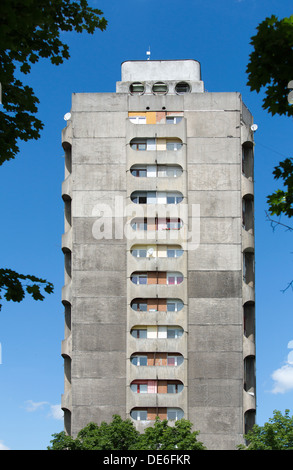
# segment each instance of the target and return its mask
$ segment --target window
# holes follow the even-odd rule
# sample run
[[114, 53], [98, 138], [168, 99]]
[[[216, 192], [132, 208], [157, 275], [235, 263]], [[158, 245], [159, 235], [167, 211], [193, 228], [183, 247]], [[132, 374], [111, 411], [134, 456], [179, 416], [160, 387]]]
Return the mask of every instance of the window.
[[166, 177], [175, 178], [181, 176], [181, 175], [183, 171], [181, 167], [179, 166], [158, 165], [158, 177]]
[[129, 119], [130, 122], [134, 124], [146, 124], [146, 116], [130, 116]]
[[131, 174], [136, 177], [164, 177], [175, 178], [181, 176], [183, 171], [179, 165], [146, 165], [142, 166], [138, 165], [134, 165], [130, 170]]
[[147, 230], [147, 219], [133, 219], [131, 222], [131, 226], [133, 230], [142, 231]]
[[152, 88], [153, 93], [157, 95], [166, 94], [168, 90], [167, 84], [166, 84], [163, 82], [158, 82], [154, 84]]
[[131, 201], [137, 204], [143, 204], [147, 203], [147, 194], [145, 193], [136, 193], [131, 199], [133, 200]]
[[134, 338], [139, 339], [147, 338], [147, 328], [133, 328], [135, 329], [131, 330], [131, 334]]
[[171, 141], [171, 140], [166, 142], [166, 148], [167, 150], [176, 151], [181, 149], [182, 147], [182, 142], [175, 141]]
[[177, 285], [182, 283], [183, 281], [183, 275], [180, 273], [167, 273], [167, 284], [170, 285]]
[[178, 408], [167, 408], [167, 419], [170, 420], [174, 420], [176, 421], [183, 418], [184, 414], [182, 409]]
[[174, 355], [168, 354], [167, 359], [167, 365], [170, 366], [178, 366], [182, 364], [183, 362], [183, 356], [179, 355]]
[[143, 94], [144, 92], [144, 87], [143, 83], [139, 82], [135, 82], [131, 84], [129, 89], [131, 94]]
[[145, 273], [141, 273], [143, 274], [133, 274], [131, 277], [132, 282], [137, 285], [140, 285], [147, 284], [147, 274]]
[[136, 393], [148, 393], [148, 387], [147, 382], [143, 383], [132, 383], [130, 387], [133, 392]]
[[189, 93], [190, 91], [190, 85], [186, 82], [178, 82], [175, 87], [175, 90], [177, 94], [182, 94]]
[[169, 384], [171, 383], [167, 384], [167, 393], [180, 393], [183, 389], [183, 384], [179, 383], [173, 383]]
[[132, 175], [136, 177], [146, 177], [147, 175], [147, 169], [145, 168], [134, 168], [130, 170]]
[[168, 312], [175, 311], [180, 311], [183, 307], [184, 306], [182, 301], [180, 300], [174, 299], [168, 299], [167, 302], [167, 310]]
[[169, 124], [177, 124], [182, 121], [183, 116], [166, 116], [166, 123]]
[[156, 246], [146, 245], [147, 246], [141, 245], [136, 245], [138, 246], [134, 246], [131, 250], [131, 254], [135, 257], [140, 258], [145, 258], [156, 257], [157, 255], [156, 250]]
[[177, 192], [172, 193], [172, 192], [148, 191], [136, 191], [131, 194], [131, 202], [138, 204], [146, 204], [144, 203], [151, 204], [178, 204], [183, 201], [183, 196], [181, 193]]
[[184, 331], [181, 327], [177, 326], [161, 326], [150, 325], [146, 326], [136, 326], [131, 330], [131, 334], [134, 338], [139, 339], [177, 339], [182, 336]]
[[141, 249], [133, 249], [131, 252], [134, 257], [141, 258], [146, 258], [147, 256], [147, 250], [143, 248], [139, 248]]
[[168, 139], [164, 138], [135, 138], [130, 141], [130, 146], [133, 150], [146, 151], [144, 150], [151, 151], [163, 151], [167, 150], [176, 151], [181, 149], [183, 144], [181, 140], [177, 138], [172, 138]]
[[135, 410], [131, 410], [130, 415], [134, 420], [137, 420], [142, 421], [147, 420], [147, 410], [137, 410], [133, 409]]
[[171, 194], [173, 193], [168, 194], [167, 192], [167, 201], [166, 199], [167, 204], [177, 204], [181, 202], [182, 202], [183, 198], [182, 194], [176, 193]]
[[183, 251], [184, 250], [180, 249], [167, 248], [167, 257], [170, 258], [177, 258], [183, 255]]
[[172, 338], [176, 339], [181, 337], [183, 335], [183, 331], [182, 328], [176, 327], [168, 327], [167, 330], [167, 338]]
[[142, 138], [141, 140], [137, 139], [133, 139], [133, 141], [131, 143], [131, 147], [133, 150], [144, 151], [147, 149], [147, 143], [145, 139], [143, 140]]
[[136, 366], [147, 366], [147, 356], [143, 356], [137, 355], [139, 356], [133, 356], [131, 359], [131, 363]]
[[133, 310], [138, 311], [147, 311], [147, 302], [142, 300], [140, 300], [133, 302], [131, 305]]

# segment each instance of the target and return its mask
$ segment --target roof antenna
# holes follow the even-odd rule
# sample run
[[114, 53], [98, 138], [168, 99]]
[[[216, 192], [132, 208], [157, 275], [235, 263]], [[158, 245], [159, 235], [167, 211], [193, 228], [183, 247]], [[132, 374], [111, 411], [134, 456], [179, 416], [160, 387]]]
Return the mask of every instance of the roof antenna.
[[147, 60], [150, 60], [151, 51], [150, 51], [150, 47], [149, 45], [149, 50], [147, 51], [146, 52], [147, 57], [148, 56]]

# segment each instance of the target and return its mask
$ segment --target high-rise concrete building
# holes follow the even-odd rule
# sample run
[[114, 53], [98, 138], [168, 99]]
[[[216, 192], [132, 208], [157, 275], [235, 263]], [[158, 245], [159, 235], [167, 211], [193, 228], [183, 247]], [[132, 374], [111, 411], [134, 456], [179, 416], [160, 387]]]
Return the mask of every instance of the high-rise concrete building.
[[199, 63], [193, 60], [147, 61], [127, 61], [122, 64], [122, 76], [113, 93], [73, 93], [72, 108], [62, 137], [65, 156], [65, 179], [61, 190], [65, 205], [65, 232], [61, 241], [65, 259], [65, 283], [61, 299], [65, 308], [65, 338], [62, 344], [65, 372], [65, 389], [62, 398], [66, 431], [74, 436], [89, 422], [111, 421], [113, 414], [132, 419], [140, 431], [154, 422], [155, 416], [173, 421], [184, 417], [192, 422], [195, 430], [200, 430], [199, 439], [210, 449], [233, 449], [243, 441], [243, 434], [254, 422], [256, 403], [255, 393], [254, 284], [253, 139], [252, 117], [238, 92], [205, 92]]

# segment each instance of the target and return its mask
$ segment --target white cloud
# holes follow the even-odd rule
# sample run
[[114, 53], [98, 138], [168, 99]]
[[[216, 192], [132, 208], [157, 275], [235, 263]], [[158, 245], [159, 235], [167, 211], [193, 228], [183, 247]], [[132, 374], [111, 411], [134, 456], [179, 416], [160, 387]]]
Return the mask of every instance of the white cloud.
[[30, 400], [26, 401], [26, 411], [29, 412], [34, 412], [48, 408], [49, 408], [48, 416], [54, 418], [52, 419], [61, 420], [63, 419], [63, 412], [60, 404], [55, 405], [51, 405], [50, 403], [45, 401], [37, 402], [31, 401], [33, 400]]
[[60, 404], [56, 405], [50, 405], [50, 416], [57, 420], [63, 420], [64, 414]]
[[28, 400], [27, 402], [26, 400], [26, 411], [30, 412], [34, 412], [39, 409], [43, 409], [45, 405], [47, 405], [50, 403], [46, 402], [33, 402], [32, 400]]
[[[285, 393], [289, 391], [293, 390], [293, 350], [288, 354], [286, 364], [281, 367], [273, 372], [272, 377], [275, 383], [273, 388], [271, 392], [275, 394], [280, 393]], [[289, 342], [287, 347], [290, 349], [293, 349], [293, 340]]]
[[0, 441], [0, 450], [11, 450], [5, 445], [4, 445], [3, 441]]

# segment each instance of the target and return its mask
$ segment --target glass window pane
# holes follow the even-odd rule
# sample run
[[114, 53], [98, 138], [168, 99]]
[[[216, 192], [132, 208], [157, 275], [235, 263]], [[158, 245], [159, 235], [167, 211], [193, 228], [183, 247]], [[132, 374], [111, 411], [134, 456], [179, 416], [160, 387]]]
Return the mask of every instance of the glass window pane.
[[170, 420], [176, 420], [176, 411], [167, 410], [167, 419]]
[[147, 411], [145, 410], [140, 410], [139, 413], [139, 419], [142, 420], [147, 420]]
[[175, 197], [173, 196], [168, 196], [167, 194], [167, 204], [174, 204], [175, 202]]
[[175, 257], [175, 250], [171, 249], [168, 249], [167, 252], [167, 257], [170, 257], [171, 258]]
[[139, 359], [139, 365], [142, 366], [147, 366], [147, 356], [140, 356]]
[[141, 384], [140, 383], [139, 388], [140, 393], [147, 393], [147, 384]]
[[175, 384], [167, 384], [167, 393], [176, 393], [176, 388]]
[[131, 358], [131, 363], [136, 366], [138, 365], [138, 357], [136, 356]]
[[147, 303], [140, 303], [139, 306], [139, 311], [147, 311]]
[[170, 311], [174, 312], [175, 311], [176, 303], [174, 302], [167, 302], [167, 309], [168, 313]]
[[173, 125], [174, 121], [174, 117], [170, 116], [167, 116], [166, 119], [166, 123], [172, 123]]
[[141, 284], [147, 284], [147, 275], [143, 274], [142, 276], [142, 274], [138, 276], [138, 283]]
[[168, 328], [167, 333], [167, 338], [175, 338], [176, 336], [176, 330], [174, 329]]
[[183, 356], [178, 356], [177, 359], [177, 366], [181, 365], [183, 362]]

